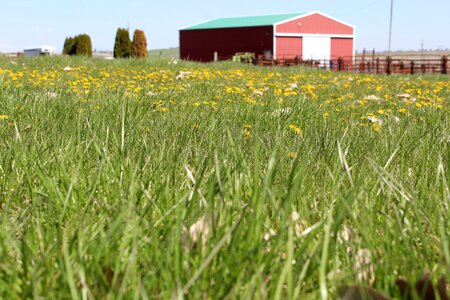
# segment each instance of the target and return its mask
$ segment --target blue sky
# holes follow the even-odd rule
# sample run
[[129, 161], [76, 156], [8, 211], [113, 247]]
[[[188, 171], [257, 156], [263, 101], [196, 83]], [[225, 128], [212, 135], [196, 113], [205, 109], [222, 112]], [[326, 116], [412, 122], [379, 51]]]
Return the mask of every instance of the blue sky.
[[[203, 0], [111, 0], [107, 1], [95, 0], [0, 0], [0, 52], [20, 51], [25, 47], [39, 45], [52, 45], [61, 51], [65, 37], [83, 33], [90, 34], [95, 50], [109, 50], [113, 48], [115, 34], [118, 27], [130, 27], [130, 35], [137, 28], [145, 31], [150, 49], [178, 47], [178, 29], [196, 23], [217, 17], [270, 14], [275, 13], [321, 11], [356, 26], [357, 32], [356, 46], [359, 51], [364, 48], [382, 50], [387, 49], [388, 39], [390, 0], [317, 0], [313, 1], [277, 0], [229, 0], [225, 1]], [[419, 49], [423, 39], [425, 49], [450, 48], [450, 0], [394, 0], [394, 15], [392, 48], [396, 50]]]

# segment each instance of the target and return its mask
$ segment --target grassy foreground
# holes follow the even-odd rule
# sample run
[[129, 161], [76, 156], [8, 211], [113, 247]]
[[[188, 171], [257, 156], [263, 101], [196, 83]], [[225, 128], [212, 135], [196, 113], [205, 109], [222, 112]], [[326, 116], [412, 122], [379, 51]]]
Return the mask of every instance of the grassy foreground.
[[191, 299], [334, 299], [340, 285], [359, 283], [398, 297], [395, 281], [399, 276], [414, 281], [426, 270], [433, 272], [433, 277], [450, 273], [450, 169], [450, 85], [448, 77], [380, 77], [289, 68], [264, 68], [227, 64], [200, 65], [173, 61], [104, 61], [58, 58], [12, 60], [0, 58], [0, 299], [36, 299], [163, 299], [187, 297]]

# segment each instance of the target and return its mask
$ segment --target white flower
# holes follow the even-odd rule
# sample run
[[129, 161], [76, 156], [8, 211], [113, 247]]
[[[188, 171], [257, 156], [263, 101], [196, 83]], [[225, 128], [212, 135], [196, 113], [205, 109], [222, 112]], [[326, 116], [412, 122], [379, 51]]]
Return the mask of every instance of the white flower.
[[348, 242], [352, 240], [354, 235], [353, 232], [352, 228], [347, 225], [344, 225], [342, 231], [340, 232], [340, 236], [344, 242], [345, 241]]
[[411, 96], [409, 93], [405, 93], [401, 94], [398, 94], [397, 96], [404, 99], [408, 99], [412, 97]]
[[408, 93], [402, 93], [404, 94], [399, 94], [396, 96], [400, 98], [404, 101], [410, 101], [415, 102], [417, 99], [414, 97], [410, 97], [412, 96]]
[[338, 241], [343, 244], [344, 244], [346, 251], [349, 254], [353, 253], [354, 248], [353, 248], [355, 237], [354, 231], [353, 230], [350, 226], [346, 225], [344, 225], [338, 237]]
[[268, 229], [270, 230], [263, 235], [263, 239], [266, 241], [269, 241], [271, 237], [275, 236], [276, 234], [276, 232], [272, 229]]
[[211, 231], [210, 225], [205, 216], [204, 216], [199, 219], [192, 225], [190, 226], [189, 231], [189, 236], [192, 242], [193, 246], [195, 246], [199, 243], [201, 243], [202, 247], [202, 251], [206, 249], [206, 243]]
[[384, 100], [380, 98], [375, 95], [371, 95], [367, 96], [363, 99], [366, 100], [372, 100], [376, 101], [380, 101]]
[[303, 231], [302, 224], [301, 226], [300, 220], [300, 216], [298, 212], [297, 211], [293, 211], [290, 217], [291, 217], [291, 219], [294, 224], [294, 231], [297, 237], [300, 237]]
[[275, 117], [284, 115], [288, 115], [292, 113], [293, 110], [291, 108], [287, 107], [286, 108], [282, 108], [274, 110], [271, 115]]
[[409, 178], [413, 178], [414, 176], [414, 172], [412, 168], [408, 168], [408, 173], [407, 174]]
[[379, 119], [375, 117], [369, 116], [366, 118], [368, 119], [370, 123], [376, 123], [382, 125], [384, 123], [382, 119]]
[[371, 286], [375, 281], [375, 276], [372, 261], [371, 252], [367, 249], [359, 249], [356, 255], [355, 259], [354, 270], [356, 274], [357, 279], [360, 283], [364, 282], [368, 282]]
[[291, 216], [291, 220], [295, 223], [296, 222], [300, 219], [300, 216], [297, 211], [293, 211], [295, 212], [292, 212]]
[[180, 80], [185, 78], [187, 74], [188, 75], [192, 73], [189, 71], [180, 71], [179, 75], [176, 77], [176, 80]]
[[56, 98], [58, 95], [56, 93], [48, 91], [46, 94], [48, 96], [52, 98]]
[[72, 68], [68, 66], [63, 69], [65, 71], [71, 71], [72, 69]]

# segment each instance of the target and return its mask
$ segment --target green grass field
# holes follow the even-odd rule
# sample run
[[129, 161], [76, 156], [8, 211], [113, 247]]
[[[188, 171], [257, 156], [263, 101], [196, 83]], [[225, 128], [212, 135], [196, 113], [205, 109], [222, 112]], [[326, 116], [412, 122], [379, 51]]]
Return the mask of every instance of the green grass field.
[[0, 298], [5, 299], [236, 299], [336, 299], [339, 286], [360, 283], [399, 298], [395, 282], [399, 277], [414, 281], [425, 271], [431, 271], [433, 279], [450, 272], [450, 168], [450, 82], [447, 77], [390, 77], [324, 72], [299, 68], [263, 68], [228, 63], [200, 64], [162, 60], [134, 60], [109, 61], [57, 58], [18, 59], [0, 58]]
[[179, 48], [169, 48], [167, 49], [153, 49], [148, 51], [149, 58], [153, 58], [172, 59], [178, 59], [179, 57]]

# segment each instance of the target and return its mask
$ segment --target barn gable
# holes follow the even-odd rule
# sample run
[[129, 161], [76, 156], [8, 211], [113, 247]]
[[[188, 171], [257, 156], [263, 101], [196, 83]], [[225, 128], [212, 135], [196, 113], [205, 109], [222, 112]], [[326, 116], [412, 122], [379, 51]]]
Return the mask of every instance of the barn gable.
[[304, 34], [320, 34], [343, 35], [354, 35], [354, 26], [348, 24], [326, 15], [322, 13], [317, 12], [313, 12], [302, 16], [296, 17], [292, 19], [283, 21], [275, 24], [275, 33]]

